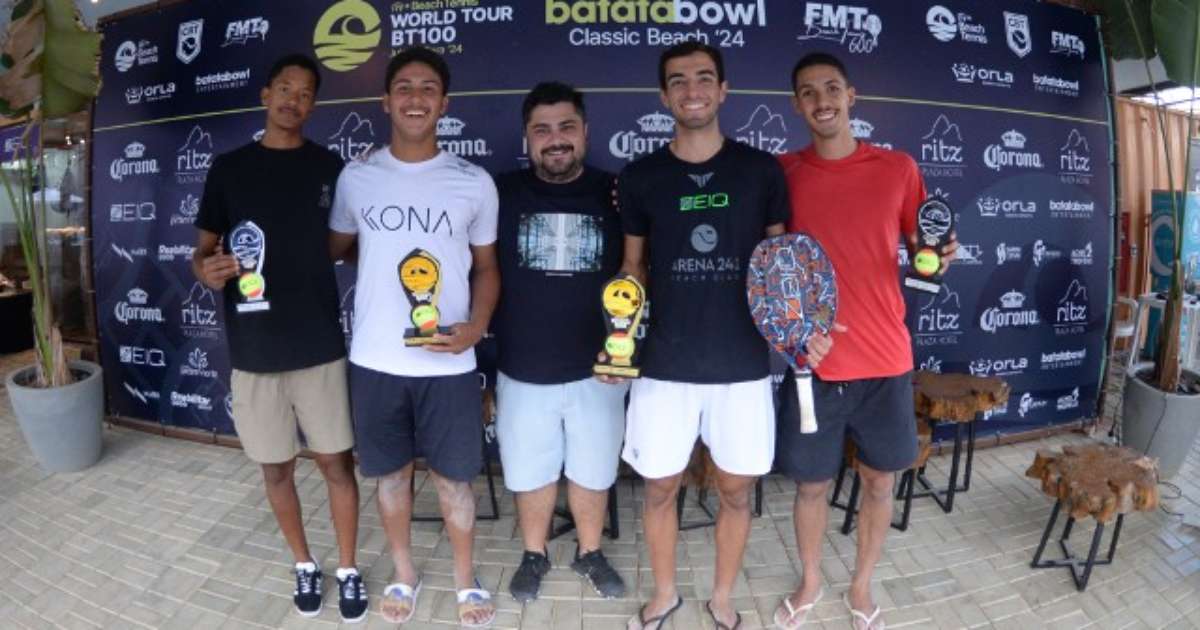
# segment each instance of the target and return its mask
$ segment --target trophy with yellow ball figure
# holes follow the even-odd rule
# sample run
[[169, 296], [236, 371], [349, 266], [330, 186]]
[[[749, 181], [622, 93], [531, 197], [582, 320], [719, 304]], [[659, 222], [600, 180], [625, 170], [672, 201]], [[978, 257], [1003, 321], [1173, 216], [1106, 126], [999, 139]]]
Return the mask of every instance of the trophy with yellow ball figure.
[[931, 293], [939, 293], [943, 281], [939, 273], [942, 264], [941, 249], [949, 240], [949, 234], [954, 228], [954, 213], [944, 199], [937, 197], [930, 197], [917, 209], [917, 244], [912, 256], [911, 266], [904, 282], [904, 286]]
[[235, 308], [238, 313], [261, 312], [270, 310], [270, 304], [266, 297], [266, 283], [262, 271], [265, 262], [266, 240], [264, 231], [252, 221], [239, 222], [228, 234], [228, 249], [238, 262], [239, 268], [237, 283], [239, 298]]
[[603, 352], [607, 355], [607, 361], [596, 363], [593, 368], [594, 374], [632, 378], [639, 378], [641, 369], [635, 365], [638, 351], [637, 341], [635, 337], [645, 308], [645, 289], [638, 280], [629, 274], [623, 273], [615, 277], [605, 284], [602, 295], [602, 309], [607, 331]]
[[440, 342], [434, 335], [443, 334], [450, 334], [450, 327], [439, 326], [440, 314], [437, 304], [441, 286], [440, 279], [440, 262], [428, 251], [418, 248], [413, 250], [401, 260], [398, 267], [399, 279], [403, 290], [411, 306], [410, 319], [414, 327], [405, 329], [404, 342], [406, 346], [416, 346]]

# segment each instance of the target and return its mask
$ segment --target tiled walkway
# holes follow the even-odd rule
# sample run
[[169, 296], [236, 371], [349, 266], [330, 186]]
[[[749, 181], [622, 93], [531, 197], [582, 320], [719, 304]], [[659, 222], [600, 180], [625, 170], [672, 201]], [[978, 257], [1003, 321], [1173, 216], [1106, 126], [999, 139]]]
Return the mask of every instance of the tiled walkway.
[[[104, 460], [84, 474], [45, 476], [33, 462], [4, 395], [0, 394], [0, 613], [2, 628], [330, 628], [338, 623], [335, 595], [328, 591], [325, 613], [313, 620], [299, 618], [290, 610], [290, 563], [261, 488], [258, 469], [237, 450], [178, 441], [122, 429], [106, 430]], [[1114, 566], [1097, 568], [1087, 593], [1078, 595], [1064, 570], [1031, 570], [1028, 565], [1052, 504], [1023, 473], [1037, 448], [1087, 440], [1081, 434], [979, 451], [971, 491], [957, 499], [953, 515], [943, 515], [929, 500], [916, 500], [913, 525], [907, 533], [892, 532], [874, 590], [890, 628], [1200, 628], [1200, 530], [1162, 512], [1128, 518]], [[747, 630], [768, 625], [772, 610], [797, 579], [789, 484], [774, 476], [766, 481], [766, 516], [755, 519], [743, 571], [734, 593]], [[549, 548], [555, 565], [539, 601], [523, 608], [503, 593], [496, 628], [597, 630], [624, 628], [625, 619], [637, 610], [637, 598], [601, 601], [566, 568], [575, 547], [562, 538]], [[409, 628], [452, 628], [454, 615], [449, 546], [438, 524], [417, 524], [414, 542], [427, 588]], [[711, 528], [686, 533], [680, 542], [679, 576], [687, 604], [673, 620], [674, 629], [712, 628], [702, 606], [710, 591], [713, 561]], [[484, 586], [502, 594], [521, 553], [511, 495], [503, 496], [500, 521], [479, 523], [477, 561]], [[620, 480], [621, 540], [607, 544], [605, 551], [641, 595], [652, 585], [640, 533], [640, 483]], [[853, 565], [854, 543], [831, 528], [826, 537], [823, 573], [830, 587], [816, 611], [817, 628], [849, 628], [840, 600]], [[336, 560], [324, 486], [312, 462], [301, 461], [296, 475], [315, 554], [330, 571]], [[363, 486], [359, 558], [374, 600], [392, 573], [370, 483]], [[1184, 497], [1163, 502], [1177, 512], [1200, 516], [1200, 452], [1197, 448], [1178, 477]], [[432, 487], [419, 477], [418, 511], [433, 513], [437, 507]], [[7, 375], [21, 357], [0, 357], [0, 371]], [[390, 627], [373, 610], [366, 628]], [[480, 478], [475, 488], [482, 497], [486, 487]], [[1074, 534], [1084, 540], [1090, 527]]]

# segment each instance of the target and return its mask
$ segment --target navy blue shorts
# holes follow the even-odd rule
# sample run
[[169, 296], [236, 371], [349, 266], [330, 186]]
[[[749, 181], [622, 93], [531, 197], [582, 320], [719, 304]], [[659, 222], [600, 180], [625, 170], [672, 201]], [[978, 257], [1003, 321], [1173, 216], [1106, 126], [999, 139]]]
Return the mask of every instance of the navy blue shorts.
[[858, 450], [858, 458], [870, 468], [884, 472], [902, 471], [911, 466], [917, 455], [917, 438], [911, 372], [894, 377], [837, 382], [825, 382], [813, 376], [814, 401], [819, 431], [808, 435], [800, 433], [795, 379], [789, 369], [779, 390], [775, 466], [777, 471], [799, 482], [816, 482], [832, 479], [840, 468], [846, 437], [852, 439]]
[[379, 372], [351, 363], [349, 378], [356, 451], [361, 472], [365, 477], [378, 477], [396, 472], [418, 457], [424, 457], [432, 470], [442, 477], [457, 481], [470, 481], [481, 471], [483, 462], [482, 394], [478, 375], [474, 372], [448, 376], [424, 377], [406, 377]]

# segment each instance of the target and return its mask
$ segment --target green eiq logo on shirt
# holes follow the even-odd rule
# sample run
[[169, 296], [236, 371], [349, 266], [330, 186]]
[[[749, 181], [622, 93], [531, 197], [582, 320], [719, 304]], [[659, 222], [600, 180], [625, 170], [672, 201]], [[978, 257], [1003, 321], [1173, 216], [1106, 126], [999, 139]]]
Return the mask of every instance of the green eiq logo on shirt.
[[730, 200], [728, 193], [704, 193], [680, 197], [680, 211], [685, 212], [698, 210], [715, 209], [725, 208], [729, 206]]

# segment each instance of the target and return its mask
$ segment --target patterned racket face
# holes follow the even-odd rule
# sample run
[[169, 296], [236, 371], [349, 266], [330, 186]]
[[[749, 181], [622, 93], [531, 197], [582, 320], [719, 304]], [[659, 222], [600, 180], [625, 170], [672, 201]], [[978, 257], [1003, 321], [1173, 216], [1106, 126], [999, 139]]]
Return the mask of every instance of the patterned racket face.
[[747, 293], [752, 317], [759, 331], [773, 348], [780, 353], [797, 369], [804, 366], [804, 346], [814, 334], [829, 334], [836, 316], [837, 300], [836, 280], [833, 266], [817, 241], [804, 233], [775, 236], [762, 241], [752, 253], [747, 278]]

